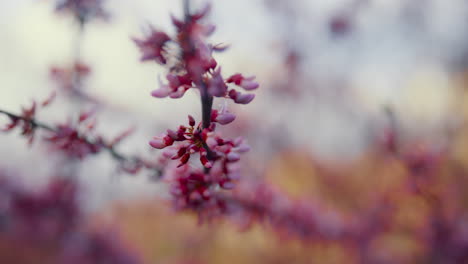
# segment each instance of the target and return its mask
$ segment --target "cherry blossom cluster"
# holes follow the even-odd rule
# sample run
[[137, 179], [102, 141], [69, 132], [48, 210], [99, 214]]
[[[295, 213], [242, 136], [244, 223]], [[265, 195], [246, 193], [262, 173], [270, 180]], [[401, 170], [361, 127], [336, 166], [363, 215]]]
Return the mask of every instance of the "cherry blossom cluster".
[[[165, 149], [161, 161], [166, 166], [165, 177], [173, 183], [172, 192], [178, 208], [206, 209], [214, 204], [221, 208], [222, 201], [215, 200], [213, 194], [220, 189], [231, 189], [235, 186], [234, 181], [239, 180], [240, 169], [239, 162], [241, 154], [247, 152], [249, 148], [241, 137], [234, 139], [225, 139], [216, 129], [218, 125], [226, 125], [234, 121], [235, 115], [227, 111], [226, 107], [219, 109], [212, 109], [214, 97], [234, 100], [236, 104], [248, 104], [255, 98], [254, 94], [241, 92], [231, 86], [241, 88], [246, 91], [251, 91], [260, 87], [253, 76], [247, 77], [239, 73], [234, 74], [227, 78], [222, 77], [221, 68], [213, 57], [213, 53], [225, 50], [226, 46], [207, 44], [205, 39], [213, 33], [214, 29], [213, 25], [202, 23], [202, 19], [209, 13], [209, 6], [196, 13], [190, 14], [185, 5], [185, 20], [180, 20], [172, 16], [172, 21], [178, 34], [173, 38], [165, 33], [150, 26], [150, 33], [146, 38], [133, 40], [142, 52], [141, 61], [154, 61], [169, 68], [169, 72], [166, 76], [167, 84], [160, 80], [159, 87], [151, 93], [153, 97], [162, 98], [166, 97], [175, 98], [180, 98], [191, 88], [197, 89], [200, 93], [202, 106], [202, 119], [198, 124], [190, 114], [188, 126], [181, 125], [177, 130], [170, 130], [150, 141], [150, 145], [157, 149]], [[197, 156], [199, 160], [199, 167], [195, 162], [189, 163], [193, 156]], [[171, 166], [171, 160], [179, 160], [175, 166]]]
[[8, 244], [8, 251], [2, 250], [0, 257], [0, 263], [36, 263], [40, 261], [44, 263], [78, 263], [82, 264], [115, 263], [127, 264], [140, 263], [138, 259], [130, 253], [116, 235], [111, 235], [105, 232], [96, 232], [87, 229], [84, 224], [84, 215], [79, 206], [78, 199], [80, 189], [74, 181], [62, 177], [52, 179], [46, 188], [35, 192], [22, 188], [8, 180], [2, 172], [0, 180], [0, 195], [2, 202], [0, 213], [1, 224], [0, 233], [0, 243], [3, 247]]
[[[171, 160], [177, 160], [179, 161], [175, 168], [167, 169], [166, 178], [173, 178], [174, 182], [172, 189], [172, 193], [176, 199], [177, 207], [184, 208], [182, 207], [198, 208], [205, 202], [211, 202], [212, 194], [219, 187], [226, 190], [234, 188], [234, 181], [238, 180], [240, 176], [240, 164], [239, 166], [240, 155], [248, 151], [249, 147], [241, 137], [232, 140], [224, 139], [214, 131], [216, 126], [215, 123], [211, 123], [209, 128], [202, 129], [200, 124], [195, 128], [195, 119], [189, 115], [189, 126], [180, 126], [177, 131], [170, 130], [149, 142], [151, 146], [158, 149], [165, 149], [160, 162], [168, 166]], [[197, 155], [203, 168], [193, 168], [188, 163], [192, 155]], [[221, 118], [217, 111], [212, 111], [212, 121], [223, 123], [227, 118]]]
[[44, 139], [49, 142], [50, 142], [53, 149], [61, 151], [70, 157], [82, 159], [91, 154], [99, 153], [106, 144], [105, 140], [99, 135], [95, 134], [96, 119], [90, 119], [92, 112], [85, 112], [80, 114], [78, 119], [75, 123], [70, 120], [66, 123], [57, 125], [55, 131], [49, 136]]
[[[245, 104], [249, 103], [254, 99], [255, 95], [242, 93], [233, 88], [228, 87], [230, 83], [247, 91], [252, 91], [259, 87], [258, 83], [254, 82], [255, 76], [246, 77], [238, 73], [224, 79], [221, 73], [221, 68], [213, 57], [213, 52], [217, 52], [225, 50], [226, 46], [208, 44], [203, 40], [214, 32], [214, 25], [202, 24], [200, 20], [206, 16], [209, 10], [209, 6], [198, 13], [188, 16], [184, 22], [173, 17], [172, 19], [177, 31], [177, 36], [173, 38], [161, 31], [156, 30], [154, 27], [150, 27], [150, 32], [146, 38], [142, 39], [135, 38], [134, 40], [143, 54], [141, 58], [142, 61], [154, 61], [162, 65], [167, 65], [172, 69], [166, 76], [167, 83], [160, 81], [160, 87], [152, 92], [152, 96], [159, 98], [169, 97], [172, 98], [181, 98], [189, 88], [198, 88], [203, 93], [205, 89], [211, 97], [229, 98], [239, 104]], [[176, 43], [181, 56], [175, 56], [171, 50], [170, 43]], [[170, 61], [173, 65], [168, 65]]]

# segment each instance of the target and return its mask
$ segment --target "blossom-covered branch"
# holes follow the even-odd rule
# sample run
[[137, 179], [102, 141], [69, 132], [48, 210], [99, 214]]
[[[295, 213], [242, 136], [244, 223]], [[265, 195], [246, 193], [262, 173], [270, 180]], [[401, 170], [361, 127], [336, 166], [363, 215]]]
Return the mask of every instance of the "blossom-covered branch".
[[[254, 81], [255, 77], [246, 77], [238, 73], [223, 79], [221, 68], [213, 57], [213, 53], [225, 50], [225, 46], [209, 44], [204, 40], [214, 32], [215, 26], [201, 22], [211, 9], [208, 5], [200, 11], [191, 14], [188, 0], [184, 0], [184, 20], [172, 17], [172, 22], [176, 29], [177, 35], [173, 37], [150, 26], [150, 34], [144, 39], [134, 38], [135, 42], [142, 52], [141, 61], [154, 61], [168, 68], [169, 72], [166, 76], [167, 84], [160, 81], [160, 87], [152, 92], [153, 97], [162, 98], [166, 97], [175, 98], [180, 98], [190, 89], [199, 90], [202, 112], [202, 119], [198, 124], [192, 116], [188, 116], [188, 126], [182, 125], [176, 130], [168, 129], [166, 133], [156, 137], [149, 142], [152, 147], [165, 150], [160, 161], [166, 168], [164, 172], [165, 176], [172, 184], [172, 193], [177, 207], [194, 209], [199, 212], [213, 209], [222, 211], [222, 203], [214, 193], [218, 193], [222, 189], [228, 190], [233, 188], [240, 175], [240, 155], [250, 149], [241, 137], [234, 139], [226, 139], [217, 130], [217, 125], [226, 125], [234, 121], [235, 115], [229, 112], [226, 107], [219, 109], [213, 109], [213, 103], [216, 98], [225, 100], [230, 99], [239, 104], [248, 104], [254, 99], [255, 95], [250, 93], [242, 93], [228, 85], [233, 85], [250, 92], [260, 86]], [[189, 163], [190, 158], [195, 155], [199, 156], [200, 164]], [[176, 165], [171, 160], [180, 160]]]
[[[95, 121], [85, 123], [91, 116], [92, 112], [81, 113], [75, 126], [72, 122], [61, 124], [55, 126], [43, 123], [35, 119], [37, 105], [34, 101], [30, 108], [23, 108], [22, 114], [17, 114], [4, 110], [0, 109], [0, 113], [6, 115], [10, 119], [10, 123], [2, 131], [10, 131], [18, 127], [21, 129], [21, 134], [29, 139], [30, 145], [35, 137], [36, 128], [42, 129], [51, 134], [44, 140], [52, 144], [53, 148], [62, 151], [70, 157], [82, 159], [89, 154], [96, 154], [104, 150], [108, 152], [114, 159], [118, 161], [121, 169], [131, 173], [135, 173], [143, 167], [146, 167], [155, 171], [157, 175], [161, 174], [160, 169], [149, 163], [137, 156], [128, 156], [116, 150], [115, 146], [131, 133], [131, 130], [125, 131], [113, 139], [108, 141], [99, 135], [95, 136], [86, 136], [85, 134], [93, 130], [95, 125]], [[85, 130], [80, 132], [79, 125], [83, 125]]]

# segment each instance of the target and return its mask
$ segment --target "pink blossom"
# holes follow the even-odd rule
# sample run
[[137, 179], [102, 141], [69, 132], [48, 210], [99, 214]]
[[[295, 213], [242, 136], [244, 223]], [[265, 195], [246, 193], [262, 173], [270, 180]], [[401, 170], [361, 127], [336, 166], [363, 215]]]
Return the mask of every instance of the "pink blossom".
[[167, 74], [166, 79], [170, 82], [167, 84], [163, 83], [160, 78], [158, 78], [160, 87], [156, 90], [154, 90], [151, 94], [153, 97], [162, 98], [169, 96], [171, 98], [178, 98], [182, 97], [185, 93], [191, 86], [191, 82], [186, 76], [182, 76], [171, 74]]
[[227, 91], [227, 86], [224, 81], [221, 75], [221, 69], [219, 66], [212, 74], [212, 76], [210, 80], [209, 78], [208, 85], [208, 92], [213, 96], [219, 97], [223, 97], [226, 95]]
[[170, 41], [170, 37], [165, 33], [161, 31], [157, 31], [157, 30], [151, 27], [151, 34], [144, 39], [140, 39], [134, 38], [134, 41], [140, 49], [142, 53], [141, 61], [154, 60], [160, 64], [165, 64], [167, 63], [166, 59], [163, 54], [166, 43]]
[[236, 117], [235, 115], [229, 112], [225, 111], [221, 112], [221, 113], [217, 110], [212, 110], [211, 119], [212, 122], [216, 122], [222, 125], [225, 125], [230, 123], [234, 121]]
[[228, 78], [226, 82], [229, 83], [233, 83], [241, 87], [246, 90], [253, 90], [258, 88], [259, 86], [259, 84], [258, 83], [253, 81], [255, 78], [255, 76], [247, 77], [245, 77], [241, 74], [237, 73]]
[[161, 86], [160, 88], [151, 92], [151, 95], [154, 97], [160, 98], [164, 98], [168, 96], [171, 92], [171, 90], [167, 87], [169, 86]]
[[238, 153], [234, 152], [229, 152], [231, 153], [228, 153], [226, 157], [227, 157], [227, 160], [233, 162], [231, 161], [236, 161], [240, 160], [240, 155]]
[[239, 104], [247, 104], [251, 102], [255, 97], [255, 95], [253, 94], [243, 94], [232, 89], [233, 90], [230, 90], [228, 94], [230, 98], [234, 100], [234, 102], [238, 103]]
[[221, 123], [219, 124], [225, 125], [231, 123], [237, 117], [234, 114], [230, 113], [224, 113], [219, 115], [218, 115], [216, 119], [216, 122]]
[[168, 135], [167, 134], [163, 134], [163, 135], [156, 137], [155, 137], [148, 143], [153, 147], [158, 149], [162, 149], [173, 144], [174, 140]]

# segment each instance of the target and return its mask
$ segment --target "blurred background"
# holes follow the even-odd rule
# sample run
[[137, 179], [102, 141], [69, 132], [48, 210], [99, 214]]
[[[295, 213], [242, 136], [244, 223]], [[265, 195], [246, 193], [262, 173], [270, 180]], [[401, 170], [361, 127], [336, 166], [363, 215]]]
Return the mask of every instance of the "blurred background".
[[[468, 76], [468, 2], [464, 0], [256, 0], [214, 1], [208, 21], [217, 26], [209, 42], [230, 44], [229, 50], [215, 56], [226, 74], [239, 72], [256, 76], [260, 87], [252, 104], [240, 107], [229, 105], [229, 109], [237, 115], [236, 121], [222, 132], [230, 136], [245, 135], [252, 149], [243, 160], [245, 168], [243, 178], [266, 180], [281, 189], [288, 197], [310, 200], [320, 205], [323, 215], [338, 210], [356, 217], [366, 208], [382, 207], [381, 200], [392, 205], [391, 227], [369, 239], [365, 258], [353, 247], [341, 241], [304, 242], [300, 239], [279, 237], [271, 227], [259, 224], [241, 232], [238, 225], [227, 222], [199, 226], [195, 216], [176, 213], [156, 198], [168, 196], [164, 184], [153, 181], [146, 171], [130, 177], [117, 172], [114, 163], [105, 153], [90, 157], [78, 165], [79, 179], [86, 191], [82, 204], [95, 223], [117, 226], [147, 263], [462, 263], [458, 253], [434, 253], [437, 247], [432, 220], [436, 207], [451, 207], [443, 214], [448, 244], [456, 242], [462, 252], [467, 248], [468, 234], [466, 193], [468, 155], [465, 122], [468, 109], [465, 105]], [[153, 63], [140, 63], [140, 54], [132, 39], [144, 35], [149, 25], [173, 33], [170, 15], [182, 16], [181, 1], [142, 1], [108, 0], [103, 3], [109, 19], [89, 21], [82, 33], [73, 17], [54, 12], [55, 1], [0, 1], [0, 108], [17, 113], [33, 99], [44, 99], [59, 86], [51, 77], [50, 68], [72, 64], [77, 55], [92, 69], [80, 87], [86, 95], [100, 102], [97, 130], [106, 135], [115, 135], [132, 126], [136, 131], [118, 147], [125, 153], [144, 153], [148, 158], [157, 159], [159, 154], [147, 145], [151, 137], [186, 122], [186, 115], [200, 112], [198, 93], [191, 91], [179, 100], [152, 98], [149, 93], [158, 87], [158, 76], [165, 75], [165, 69]], [[38, 141], [29, 147], [20, 135], [9, 133], [0, 136], [0, 165], [4, 170], [25, 175], [24, 184], [32, 188], [44, 185], [63, 158], [59, 155], [44, 157], [48, 147]], [[49, 123], [63, 120], [83, 109], [93, 108], [86, 102], [79, 104], [70, 100], [58, 100], [51, 107], [40, 112], [37, 117]], [[430, 189], [416, 192], [406, 190], [407, 182]], [[428, 192], [439, 201], [437, 206], [428, 201]], [[218, 107], [228, 102], [216, 99], [214, 106]], [[207, 1], [192, 1], [196, 8]], [[451, 232], [463, 235], [452, 239]]]

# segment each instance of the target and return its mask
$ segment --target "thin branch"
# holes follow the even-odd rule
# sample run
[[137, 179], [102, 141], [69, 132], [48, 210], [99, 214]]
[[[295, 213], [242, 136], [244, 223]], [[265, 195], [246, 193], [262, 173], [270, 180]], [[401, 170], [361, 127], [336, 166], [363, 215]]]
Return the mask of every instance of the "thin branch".
[[11, 119], [22, 120], [22, 121], [30, 123], [33, 127], [41, 128], [45, 130], [47, 130], [51, 132], [56, 132], [56, 129], [46, 124], [40, 123], [33, 119], [26, 118], [22, 116], [0, 109], [0, 113], [4, 114], [11, 118]]
[[[59, 132], [58, 129], [50, 125], [40, 122], [35, 119], [30, 119], [14, 113], [4, 110], [0, 109], [0, 113], [5, 115], [15, 120], [21, 120], [30, 124], [36, 128], [40, 128], [46, 130], [50, 132], [55, 132], [55, 133]], [[112, 146], [107, 144], [102, 144], [103, 149], [105, 149], [111, 156], [111, 157], [119, 162], [131, 162], [137, 164], [142, 162], [141, 158], [133, 155], [129, 156], [119, 152]], [[86, 143], [94, 145], [99, 143], [86, 137], [80, 136]], [[153, 170], [159, 175], [162, 175], [162, 171], [157, 168], [150, 168]]]
[[184, 14], [185, 18], [188, 19], [189, 19], [190, 15], [190, 0], [183, 0]]

